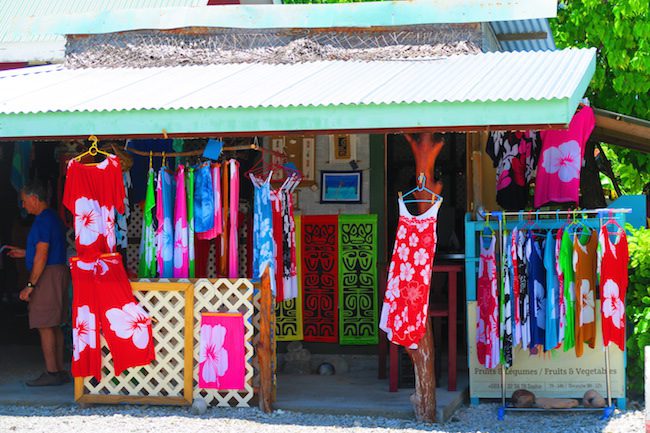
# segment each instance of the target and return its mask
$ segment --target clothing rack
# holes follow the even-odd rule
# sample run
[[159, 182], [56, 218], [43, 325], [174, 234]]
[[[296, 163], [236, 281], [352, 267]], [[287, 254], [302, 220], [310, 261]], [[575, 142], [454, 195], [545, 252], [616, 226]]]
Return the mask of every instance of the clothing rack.
[[[199, 149], [190, 151], [176, 152], [155, 152], [143, 151], [131, 148], [128, 147], [128, 140], [123, 149], [136, 155], [150, 157], [175, 157], [198, 156], [203, 154], [204, 149]], [[251, 144], [245, 145], [224, 146], [222, 150], [225, 151], [254, 150], [259, 150], [261, 149], [259, 145], [255, 143]]]
[[[489, 219], [492, 216], [496, 217], [498, 229], [498, 242], [500, 253], [499, 275], [502, 272], [506, 258], [505, 253], [505, 245], [503, 245], [503, 232], [508, 229], [508, 217], [518, 217], [510, 220], [510, 223], [530, 221], [534, 214], [536, 223], [540, 229], [553, 229], [547, 225], [559, 221], [559, 215], [573, 216], [574, 218], [584, 218], [588, 215], [595, 215], [599, 217], [600, 226], [603, 226], [603, 217], [609, 217], [613, 218], [617, 215], [632, 213], [630, 208], [601, 208], [599, 209], [589, 209], [534, 211], [478, 211], [477, 215], [485, 219], [486, 226], [491, 227]], [[503, 421], [506, 411], [522, 412], [527, 411], [584, 412], [604, 411], [601, 419], [607, 419], [613, 414], [615, 407], [612, 403], [609, 345], [604, 347], [605, 357], [605, 382], [607, 397], [607, 406], [603, 408], [589, 408], [581, 407], [577, 408], [555, 409], [533, 408], [517, 408], [506, 405], [506, 368], [502, 363], [500, 367], [500, 379], [501, 405], [498, 410], [498, 419]], [[541, 216], [555, 216], [556, 219], [549, 218], [541, 220], [537, 218]]]

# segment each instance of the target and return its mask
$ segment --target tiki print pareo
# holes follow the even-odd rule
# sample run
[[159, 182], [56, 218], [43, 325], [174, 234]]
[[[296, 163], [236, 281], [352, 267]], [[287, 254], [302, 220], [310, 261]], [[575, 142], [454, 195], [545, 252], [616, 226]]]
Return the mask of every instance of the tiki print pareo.
[[377, 215], [341, 215], [339, 219], [339, 303], [340, 307], [339, 320], [339, 344], [378, 344], [377, 269]]
[[336, 343], [338, 339], [338, 296], [337, 292], [338, 280], [338, 218], [335, 214], [324, 216], [302, 216], [302, 264], [303, 314], [304, 340], [315, 342], [329, 342]]
[[245, 331], [243, 317], [240, 313], [203, 313], [201, 317], [199, 367], [199, 387], [206, 389], [233, 390], [240, 390], [245, 387]]
[[[276, 341], [290, 341], [303, 340], [303, 317], [302, 304], [301, 271], [301, 266], [297, 266], [297, 279], [298, 283], [297, 294], [297, 298], [290, 299], [276, 304]], [[302, 243], [301, 232], [301, 216], [295, 216], [296, 255], [296, 263], [302, 263], [301, 256], [301, 247]]]

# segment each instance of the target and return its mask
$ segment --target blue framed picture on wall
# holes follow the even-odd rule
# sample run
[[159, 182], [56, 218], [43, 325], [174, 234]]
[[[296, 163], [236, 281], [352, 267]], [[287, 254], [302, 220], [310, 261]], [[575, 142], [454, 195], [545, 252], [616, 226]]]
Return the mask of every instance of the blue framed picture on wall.
[[321, 203], [362, 203], [362, 171], [321, 171]]

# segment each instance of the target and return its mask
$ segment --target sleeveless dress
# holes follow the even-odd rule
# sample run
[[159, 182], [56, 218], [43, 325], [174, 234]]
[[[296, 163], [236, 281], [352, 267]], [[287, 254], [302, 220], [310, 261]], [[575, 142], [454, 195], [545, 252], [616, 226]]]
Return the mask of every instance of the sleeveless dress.
[[175, 194], [174, 221], [173, 275], [174, 278], [188, 278], [189, 274], [189, 259], [188, 236], [187, 211], [187, 206], [185, 180], [185, 168], [182, 164], [177, 167], [175, 182], [176, 189]]
[[392, 257], [388, 275], [388, 279], [380, 321], [380, 329], [386, 332], [389, 341], [409, 348], [416, 349], [425, 332], [428, 315], [430, 281], [437, 239], [436, 229], [437, 225], [437, 216], [442, 200], [437, 200], [427, 211], [420, 215], [410, 214], [401, 196], [398, 201], [400, 214]]
[[504, 231], [503, 238], [503, 243], [505, 255], [505, 262], [502, 268], [503, 279], [499, 299], [500, 347], [501, 354], [500, 361], [506, 368], [512, 366], [513, 354], [513, 311], [512, 307], [513, 289], [511, 272], [512, 268], [512, 261], [508, 250], [505, 248], [510, 238], [509, 234]]
[[479, 271], [477, 285], [477, 327], [476, 338], [477, 356], [480, 364], [487, 368], [494, 368], [498, 365], [499, 356], [498, 304], [495, 249], [496, 240], [496, 236], [491, 236], [488, 247], [480, 246]]
[[[518, 305], [520, 317], [521, 340], [520, 340], [522, 348], [526, 350], [530, 347], [531, 335], [530, 306], [530, 298], [529, 281], [532, 283], [528, 275], [528, 262], [526, 252], [527, 234], [522, 230], [518, 230], [515, 248], [516, 248], [516, 263], [518, 280], [519, 296], [519, 305]], [[514, 263], [514, 255], [513, 260]]]
[[625, 347], [625, 298], [628, 281], [628, 262], [629, 258], [627, 238], [624, 230], [619, 230], [618, 236], [619, 240], [615, 245], [611, 242], [607, 228], [603, 226], [600, 233], [599, 242], [600, 253], [599, 260], [600, 291], [602, 322], [602, 328], [604, 345], [608, 346], [612, 341], [623, 351]]
[[149, 169], [147, 178], [146, 193], [143, 211], [142, 231], [140, 247], [140, 258], [138, 272], [138, 278], [155, 278], [157, 275], [156, 250], [156, 236], [154, 224], [154, 217], [153, 213], [155, 208], [154, 181], [155, 174], [153, 169]]
[[563, 344], [566, 326], [566, 305], [564, 295], [564, 277], [562, 271], [560, 256], [560, 253], [564, 229], [560, 228], [556, 233], [555, 240], [554, 263], [558, 281], [558, 346]]
[[[584, 350], [584, 344], [588, 344], [590, 348], [595, 348], [595, 292], [597, 255], [597, 246], [598, 240], [595, 232], [588, 235], [582, 235], [576, 234], [574, 238], [574, 250], [573, 255], [575, 270], [576, 304], [576, 316], [575, 321], [576, 335], [575, 348], [577, 357], [582, 357]], [[587, 241], [583, 243], [583, 237], [588, 237]]]
[[563, 230], [559, 256], [560, 263], [563, 279], [563, 292], [565, 308], [565, 322], [563, 350], [566, 352], [575, 347], [576, 319], [576, 307], [575, 284], [575, 280], [573, 264], [573, 241], [568, 229]]
[[546, 277], [543, 263], [541, 242], [535, 238], [532, 231], [528, 232], [527, 248], [529, 279], [531, 292], [530, 297], [530, 325], [531, 331], [530, 350], [536, 350], [541, 347], [543, 349], [545, 342], [546, 310]]
[[276, 270], [273, 241], [272, 205], [270, 194], [270, 183], [271, 173], [265, 181], [261, 181], [251, 174], [250, 177], [254, 187], [253, 250], [253, 273], [252, 278], [259, 281], [266, 267], [269, 266], [271, 289], [273, 294], [276, 294], [275, 274]]
[[552, 232], [549, 230], [546, 237], [546, 241], [544, 249], [544, 264], [546, 271], [546, 310], [545, 341], [544, 348], [546, 352], [556, 348], [558, 344], [558, 331], [559, 325], [558, 302], [558, 277], [556, 272], [554, 256], [555, 256], [555, 238]]
[[512, 282], [513, 294], [512, 302], [513, 306], [513, 346], [515, 347], [521, 344], [522, 332], [521, 328], [520, 301], [520, 286], [518, 270], [517, 245], [518, 234], [519, 230], [514, 228], [511, 235], [508, 246], [509, 250], [508, 259], [508, 266], [510, 270], [510, 277]]

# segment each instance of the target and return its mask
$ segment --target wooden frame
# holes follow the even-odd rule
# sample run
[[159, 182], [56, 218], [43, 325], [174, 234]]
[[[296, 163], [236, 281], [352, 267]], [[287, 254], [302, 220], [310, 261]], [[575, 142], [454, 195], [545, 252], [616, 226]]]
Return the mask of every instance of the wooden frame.
[[347, 134], [334, 134], [329, 136], [329, 161], [331, 164], [342, 163], [346, 163], [357, 159], [357, 138], [355, 135]]
[[183, 397], [149, 396], [103, 395], [85, 393], [85, 381], [90, 378], [74, 378], [74, 397], [76, 402], [84, 404], [114, 404], [121, 403], [167, 405], [191, 405], [193, 400], [194, 336], [194, 284], [190, 282], [185, 283], [175, 282], [131, 282], [131, 286], [134, 292], [166, 291], [184, 292], [184, 316], [183, 389]]

